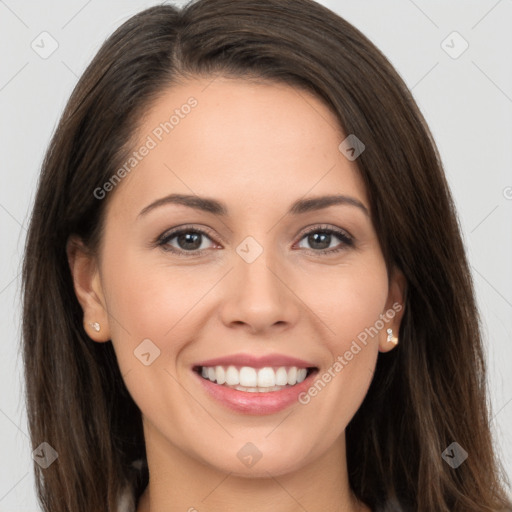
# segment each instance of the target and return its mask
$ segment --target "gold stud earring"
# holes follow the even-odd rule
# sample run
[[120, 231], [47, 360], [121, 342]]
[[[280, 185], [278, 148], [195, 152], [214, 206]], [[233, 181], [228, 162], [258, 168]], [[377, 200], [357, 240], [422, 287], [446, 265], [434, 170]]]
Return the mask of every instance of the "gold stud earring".
[[390, 342], [396, 345], [397, 343], [398, 345], [398, 338], [393, 336], [393, 330], [390, 328], [388, 328], [386, 332], [387, 332], [387, 342]]
[[98, 322], [94, 322], [89, 324], [96, 332], [99, 332], [101, 328], [99, 323]]

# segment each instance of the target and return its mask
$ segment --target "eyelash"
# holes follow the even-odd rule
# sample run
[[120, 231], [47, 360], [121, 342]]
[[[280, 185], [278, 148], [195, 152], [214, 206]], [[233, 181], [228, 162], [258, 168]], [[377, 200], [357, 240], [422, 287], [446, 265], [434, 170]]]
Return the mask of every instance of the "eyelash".
[[[154, 245], [160, 247], [165, 251], [171, 252], [186, 257], [193, 257], [199, 255], [208, 249], [188, 251], [177, 249], [168, 245], [171, 240], [183, 234], [191, 233], [203, 235], [211, 239], [210, 233], [206, 230], [196, 228], [192, 226], [185, 226], [163, 234], [158, 237]], [[316, 226], [302, 233], [299, 242], [312, 233], [318, 233], [334, 235], [341, 240], [340, 247], [333, 249], [321, 249], [323, 250], [306, 249], [307, 253], [322, 254], [333, 254], [354, 246], [354, 239], [344, 231], [331, 228], [322, 224], [321, 226]]]

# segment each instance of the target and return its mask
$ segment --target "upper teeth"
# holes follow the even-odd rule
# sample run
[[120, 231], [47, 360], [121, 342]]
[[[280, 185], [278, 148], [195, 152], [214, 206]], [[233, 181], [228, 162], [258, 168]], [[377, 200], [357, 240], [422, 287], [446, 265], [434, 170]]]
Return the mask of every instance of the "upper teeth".
[[307, 375], [307, 369], [294, 367], [280, 367], [278, 368], [266, 367], [258, 369], [246, 366], [237, 369], [234, 365], [226, 368], [222, 366], [216, 366], [214, 367], [202, 367], [201, 373], [203, 377], [219, 384], [226, 384], [229, 386], [236, 386], [238, 385], [250, 388], [273, 388], [277, 386], [294, 385], [303, 381]]

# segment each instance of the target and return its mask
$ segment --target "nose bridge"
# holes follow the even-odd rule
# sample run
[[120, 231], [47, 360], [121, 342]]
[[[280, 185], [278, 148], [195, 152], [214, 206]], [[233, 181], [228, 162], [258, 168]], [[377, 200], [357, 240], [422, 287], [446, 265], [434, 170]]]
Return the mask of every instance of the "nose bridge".
[[284, 266], [279, 263], [275, 250], [265, 247], [252, 237], [247, 237], [237, 247], [231, 279], [223, 310], [223, 319], [226, 324], [243, 323], [248, 325], [254, 330], [262, 330], [276, 324], [291, 323], [295, 322], [298, 317], [297, 304], [292, 294], [284, 283], [286, 279], [282, 274]]
[[278, 267], [274, 251], [269, 248], [263, 249], [258, 248], [253, 241], [246, 241], [239, 245], [237, 252], [239, 256], [239, 260], [235, 263], [235, 273], [238, 277], [239, 289], [239, 297], [248, 304], [252, 303], [253, 307], [260, 308], [265, 307], [269, 308], [274, 302], [278, 302], [283, 292], [282, 287], [282, 283], [276, 278], [275, 271], [271, 271], [272, 267]]
[[282, 285], [275, 275], [275, 270], [271, 271], [270, 269], [277, 267], [275, 259], [271, 254], [271, 251], [267, 250], [261, 253], [254, 261], [249, 262], [240, 257], [235, 266], [235, 272], [239, 277], [238, 281], [241, 291], [255, 299], [259, 296], [268, 300], [276, 299], [282, 290], [278, 290]]

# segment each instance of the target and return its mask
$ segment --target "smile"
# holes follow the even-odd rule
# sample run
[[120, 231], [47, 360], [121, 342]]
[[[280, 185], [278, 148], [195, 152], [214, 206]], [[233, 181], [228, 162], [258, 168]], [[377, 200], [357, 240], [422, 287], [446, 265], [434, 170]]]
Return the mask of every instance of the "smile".
[[240, 391], [258, 393], [276, 392], [285, 389], [290, 388], [304, 381], [316, 368], [303, 368], [295, 366], [288, 366], [255, 368], [248, 366], [239, 367], [232, 365], [226, 366], [219, 365], [215, 366], [199, 366], [194, 369], [205, 379], [222, 386]]
[[200, 391], [210, 401], [239, 414], [252, 415], [266, 415], [276, 413], [299, 403], [298, 396], [312, 385], [315, 375], [319, 372], [319, 368], [314, 362], [282, 354], [275, 354], [259, 355], [238, 353], [196, 362], [191, 368], [198, 382]]

